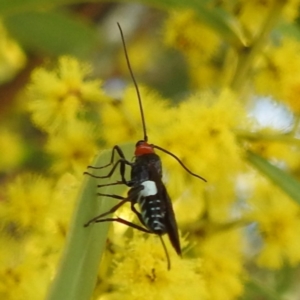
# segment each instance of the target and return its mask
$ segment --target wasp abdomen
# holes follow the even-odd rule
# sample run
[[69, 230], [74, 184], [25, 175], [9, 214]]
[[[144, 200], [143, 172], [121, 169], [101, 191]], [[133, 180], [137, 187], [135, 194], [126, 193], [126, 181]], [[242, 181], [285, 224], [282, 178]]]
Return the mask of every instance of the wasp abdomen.
[[137, 201], [140, 206], [142, 219], [147, 228], [153, 232], [157, 234], [162, 234], [166, 233], [166, 228], [164, 223], [165, 213], [165, 209], [163, 208], [161, 199], [159, 199], [158, 190], [155, 182], [150, 180], [142, 182], [141, 184], [144, 188], [139, 192], [138, 200]]

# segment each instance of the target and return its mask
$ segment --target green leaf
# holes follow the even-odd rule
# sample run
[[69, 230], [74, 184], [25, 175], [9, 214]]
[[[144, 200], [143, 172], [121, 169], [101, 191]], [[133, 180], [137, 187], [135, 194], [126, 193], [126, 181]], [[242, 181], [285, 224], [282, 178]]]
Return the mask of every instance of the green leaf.
[[[218, 7], [209, 6], [208, 1], [190, 0], [186, 1], [178, 0], [166, 0], [162, 1], [158, 0], [140, 0], [139, 2], [150, 6], [154, 6], [170, 10], [179, 9], [177, 10], [186, 9], [190, 9], [194, 10], [197, 14], [200, 20], [213, 29], [221, 36], [232, 44], [239, 46], [244, 46], [248, 43], [245, 35], [243, 31], [242, 27], [237, 19], [233, 15]], [[202, 32], [199, 32], [200, 37]]]
[[43, 10], [55, 7], [55, 6], [73, 3], [77, 3], [81, 1], [79, 1], [73, 0], [75, 1], [69, 0], [8, 0], [0, 0], [0, 14], [3, 18], [4, 17], [11, 15], [20, 13], [24, 13], [30, 11], [39, 9], [43, 9]]
[[253, 164], [259, 171], [265, 175], [280, 188], [293, 199], [300, 205], [300, 182], [292, 176], [281, 169], [268, 162], [268, 161], [256, 154], [248, 150], [247, 155], [247, 160]]
[[[247, 45], [247, 40], [241, 25], [237, 19], [231, 14], [219, 7], [215, 7], [209, 3], [209, 1], [190, 0], [186, 1], [178, 0], [141, 0], [136, 2], [138, 2], [146, 5], [153, 6], [170, 11], [176, 9], [180, 10], [185, 9], [193, 9], [198, 15], [200, 20], [216, 31], [221, 36], [232, 44], [239, 46], [243, 46]], [[74, 3], [86, 2], [85, 1], [71, 0], [15, 0], [10, 1], [0, 0], [0, 13], [2, 16], [11, 15], [18, 13], [26, 13], [26, 14], [32, 10], [41, 9], [48, 9], [56, 6]], [[119, 0], [119, 2], [131, 2], [127, 0]], [[101, 2], [95, 0], [92, 2]], [[202, 35], [200, 31], [198, 35]], [[59, 30], [64, 28], [60, 27]], [[106, 2], [112, 2], [111, 0]]]
[[5, 18], [4, 21], [6, 27], [13, 37], [19, 41], [26, 49], [34, 52], [39, 51], [54, 55], [58, 55], [67, 54], [84, 57], [90, 53], [96, 42], [96, 33], [93, 28], [69, 15], [56, 12], [46, 11], [44, 12], [29, 12], [18, 14]]
[[281, 22], [278, 27], [280, 33], [284, 36], [286, 36], [297, 39], [299, 42], [300, 38], [300, 30], [299, 25], [297, 25], [294, 23]]
[[[48, 295], [47, 300], [86, 300], [90, 299], [95, 287], [100, 260], [106, 245], [107, 235], [111, 222], [97, 223], [92, 224], [88, 227], [83, 226], [87, 221], [98, 215], [107, 211], [119, 201], [112, 198], [97, 196], [97, 185], [101, 180], [101, 184], [120, 180], [120, 174], [117, 168], [110, 179], [97, 179], [84, 174], [83, 185], [79, 194], [77, 207], [75, 210], [68, 237], [60, 265], [57, 272]], [[110, 160], [111, 156], [111, 150], [106, 150], [96, 157], [93, 166], [99, 166], [107, 164]], [[125, 187], [124, 185], [101, 187], [101, 193], [114, 194], [123, 194]], [[127, 144], [122, 146], [125, 156], [132, 157], [133, 144]], [[99, 170], [94, 170], [93, 174], [102, 175], [106, 175], [112, 167], [110, 167]]]
[[283, 298], [277, 294], [276, 291], [274, 291], [272, 287], [269, 287], [266, 283], [262, 281], [258, 281], [257, 279], [253, 278], [249, 278], [247, 282], [246, 280], [245, 286], [245, 290], [246, 292], [243, 298], [245, 300], [259, 299], [272, 300], [280, 300]]

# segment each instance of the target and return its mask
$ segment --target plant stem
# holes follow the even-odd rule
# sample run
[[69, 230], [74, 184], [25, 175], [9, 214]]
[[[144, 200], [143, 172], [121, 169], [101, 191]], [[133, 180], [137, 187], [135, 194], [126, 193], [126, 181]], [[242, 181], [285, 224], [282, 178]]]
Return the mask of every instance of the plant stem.
[[231, 86], [232, 89], [237, 92], [243, 90], [245, 84], [249, 76], [253, 66], [255, 59], [262, 50], [271, 31], [276, 24], [281, 14], [283, 8], [286, 2], [281, 0], [275, 0], [270, 12], [265, 21], [265, 23], [257, 37], [249, 47], [242, 48], [238, 62], [235, 74], [232, 79]]

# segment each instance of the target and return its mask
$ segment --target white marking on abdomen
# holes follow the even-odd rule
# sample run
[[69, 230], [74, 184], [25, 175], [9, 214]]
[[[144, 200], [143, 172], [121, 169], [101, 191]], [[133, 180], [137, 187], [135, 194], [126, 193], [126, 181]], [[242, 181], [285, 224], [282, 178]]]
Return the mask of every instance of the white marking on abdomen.
[[149, 209], [154, 210], [160, 210], [160, 207], [152, 207]]
[[139, 194], [140, 196], [145, 197], [152, 196], [157, 194], [157, 189], [156, 185], [154, 181], [147, 180], [140, 184], [144, 186], [144, 188]]
[[158, 220], [153, 220], [153, 229], [156, 230], [164, 230], [165, 227], [164, 224], [163, 224]]

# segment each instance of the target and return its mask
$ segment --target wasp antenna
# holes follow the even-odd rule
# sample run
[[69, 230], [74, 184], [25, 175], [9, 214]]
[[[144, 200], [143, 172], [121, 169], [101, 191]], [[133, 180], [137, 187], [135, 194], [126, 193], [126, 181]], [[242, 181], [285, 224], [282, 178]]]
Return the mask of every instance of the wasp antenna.
[[170, 258], [165, 244], [161, 235], [159, 235], [159, 237], [161, 241], [162, 245], [164, 249], [167, 260], [167, 269], [170, 270], [171, 266]]
[[198, 178], [206, 182], [207, 182], [207, 180], [199, 175], [196, 174], [190, 171], [176, 155], [167, 150], [156, 145], [152, 145], [154, 144], [150, 145], [154, 148], [155, 148], [163, 152], [164, 152], [169, 155], [176, 159], [179, 163], [187, 172], [193, 176]]
[[122, 41], [123, 46], [127, 64], [129, 71], [135, 87], [138, 99], [140, 110], [140, 111], [142, 122], [144, 137], [144, 141], [147, 142], [148, 140], [146, 128], [145, 118], [144, 115], [142, 103], [139, 89], [133, 73], [128, 55], [124, 37], [122, 29], [119, 23], [117, 22], [118, 27], [121, 35]]

